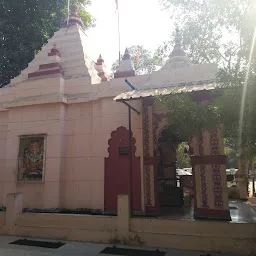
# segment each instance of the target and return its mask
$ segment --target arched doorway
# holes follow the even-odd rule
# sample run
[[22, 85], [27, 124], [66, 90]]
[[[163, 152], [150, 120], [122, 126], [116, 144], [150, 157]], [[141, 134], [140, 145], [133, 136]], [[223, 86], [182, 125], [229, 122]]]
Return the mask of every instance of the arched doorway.
[[[203, 129], [196, 135], [188, 139], [189, 143], [189, 153], [192, 165], [193, 197], [192, 208], [180, 211], [183, 215], [177, 214], [176, 217], [180, 218], [185, 217], [198, 218], [221, 219], [230, 220], [230, 215], [227, 197], [226, 168], [226, 158], [224, 154], [223, 138], [221, 132], [221, 126], [217, 126], [213, 130]], [[160, 187], [158, 179], [159, 152], [158, 148], [159, 146], [158, 139], [162, 136], [161, 132], [169, 126], [168, 115], [163, 109], [158, 109], [149, 101], [144, 101], [143, 116], [144, 156], [144, 167], [145, 179], [144, 183], [145, 189], [145, 204], [147, 213], [154, 213], [161, 214], [161, 210], [159, 204], [159, 193]], [[187, 139], [182, 137], [182, 140]]]
[[130, 180], [132, 176], [132, 178], [132, 213], [141, 212], [141, 184], [140, 161], [140, 157], [135, 156], [136, 149], [135, 144], [136, 142], [134, 137], [132, 137], [132, 174], [131, 176], [130, 169], [130, 164], [129, 135], [129, 131], [124, 127], [119, 127], [116, 131], [112, 132], [111, 137], [109, 141], [109, 149], [108, 147], [109, 156], [105, 160], [104, 199], [104, 208], [105, 212], [112, 213], [117, 213], [117, 199], [118, 195], [123, 194], [130, 194]]
[[[187, 170], [180, 168], [178, 159], [178, 154], [184, 153], [189, 159], [189, 148], [188, 143], [184, 143], [176, 136], [175, 136], [170, 127], [166, 127], [168, 128], [163, 129], [159, 136], [157, 140], [157, 146], [155, 150], [156, 162], [155, 171], [157, 178], [157, 191], [156, 195], [160, 214], [167, 215], [171, 214], [175, 214], [182, 217], [184, 214], [193, 217], [193, 206], [192, 202], [193, 192], [193, 181], [192, 168], [187, 168]], [[183, 145], [180, 150], [179, 145]], [[182, 148], [183, 152], [179, 152]]]

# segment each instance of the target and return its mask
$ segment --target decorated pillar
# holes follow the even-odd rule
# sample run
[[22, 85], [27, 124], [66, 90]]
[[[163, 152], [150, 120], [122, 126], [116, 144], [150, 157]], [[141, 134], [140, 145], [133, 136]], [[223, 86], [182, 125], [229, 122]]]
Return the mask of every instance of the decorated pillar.
[[148, 100], [143, 100], [143, 123], [144, 157], [144, 174], [145, 202], [145, 208], [147, 213], [156, 213], [158, 209], [157, 209], [155, 193], [156, 193], [155, 186], [155, 178], [154, 167], [155, 163], [154, 154], [153, 121], [153, 102]]
[[191, 158], [193, 171], [195, 195], [194, 210], [194, 217], [197, 218], [213, 219], [230, 220], [230, 216], [228, 199], [228, 195], [226, 175], [226, 157], [224, 153], [224, 142], [220, 128], [218, 128], [211, 130], [202, 130], [199, 136], [193, 138], [190, 143], [192, 154]]

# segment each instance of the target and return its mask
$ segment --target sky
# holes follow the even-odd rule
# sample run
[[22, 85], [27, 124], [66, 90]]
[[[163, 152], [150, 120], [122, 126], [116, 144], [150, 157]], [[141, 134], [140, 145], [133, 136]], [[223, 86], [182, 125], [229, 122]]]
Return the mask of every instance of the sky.
[[[121, 50], [121, 54], [124, 52], [125, 48], [134, 45], [142, 45], [147, 49], [154, 51], [162, 42], [168, 40], [174, 28], [169, 13], [163, 10], [158, 0], [119, 0], [120, 26]], [[116, 10], [115, 0], [92, 0], [92, 4], [88, 9], [88, 10], [96, 20], [96, 26], [93, 28], [86, 31], [88, 38], [93, 44], [91, 55], [95, 61], [101, 53], [108, 70], [110, 70], [113, 62], [118, 59], [119, 50], [118, 31], [118, 16]]]

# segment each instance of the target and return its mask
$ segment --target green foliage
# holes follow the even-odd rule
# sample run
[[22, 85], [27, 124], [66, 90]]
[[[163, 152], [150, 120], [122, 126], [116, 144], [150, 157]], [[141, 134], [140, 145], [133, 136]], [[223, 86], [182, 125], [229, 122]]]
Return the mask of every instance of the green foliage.
[[[161, 64], [161, 59], [159, 59], [157, 55], [153, 55], [150, 51], [146, 49], [141, 45], [135, 45], [128, 48], [132, 60], [133, 61], [135, 70], [138, 75], [146, 74], [150, 73], [155, 70], [157, 66]], [[117, 60], [113, 63], [112, 67], [112, 71], [113, 73], [116, 71], [119, 64], [119, 60]], [[139, 59], [140, 59], [139, 63], [137, 63], [136, 58], [137, 52], [139, 55]]]
[[177, 164], [178, 168], [190, 168], [191, 166], [191, 162], [190, 157], [189, 155], [184, 153], [184, 149], [186, 148], [186, 143], [183, 142], [179, 144], [178, 147], [177, 152], [176, 150], [177, 156]]
[[[251, 160], [255, 157], [256, 153], [256, 85], [251, 85], [247, 87], [246, 100], [243, 111], [244, 119], [242, 124], [240, 126], [241, 104], [241, 99], [242, 87], [236, 87], [224, 88], [216, 92], [214, 100], [205, 104], [197, 102], [193, 97], [193, 94], [175, 94], [174, 90], [171, 96], [156, 96], [157, 102], [162, 106], [168, 110], [170, 128], [175, 135], [182, 141], [185, 141], [192, 136], [196, 136], [200, 133], [201, 129], [210, 129], [214, 128], [219, 124], [223, 124], [223, 133], [224, 137], [229, 138], [227, 146], [227, 152], [230, 156], [231, 165], [237, 165], [236, 161], [233, 159], [239, 156], [241, 157], [245, 157]], [[241, 140], [241, 144], [237, 143]]]
[[[53, 33], [59, 29], [62, 23], [67, 17], [67, 0], [18, 0], [1, 0], [0, 5], [0, 56], [0, 87], [1, 87], [9, 83], [10, 79], [18, 75], [27, 65], [33, 58], [35, 53], [42, 47], [53, 34]], [[90, 14], [84, 10], [90, 1], [76, 0], [70, 3], [78, 3], [80, 7], [80, 13], [86, 27], [87, 28], [93, 25], [93, 20]]]
[[[173, 20], [179, 25], [183, 35], [183, 42], [185, 49], [193, 63], [215, 63], [219, 64], [219, 71], [218, 78], [222, 86], [231, 86], [240, 85], [244, 82], [249, 60], [250, 51], [252, 44], [252, 40], [255, 29], [256, 19], [256, 7], [255, 0], [165, 0], [161, 0], [164, 7], [172, 13]], [[169, 46], [171, 42], [166, 42], [157, 50], [165, 57], [166, 51], [170, 52]], [[255, 60], [256, 55], [254, 50], [253, 58], [251, 67], [255, 73], [256, 67]], [[253, 48], [256, 49], [256, 44]]]
[[225, 153], [227, 157], [227, 167], [228, 169], [232, 168], [236, 168], [238, 167], [238, 163], [237, 158], [238, 157], [237, 150], [227, 145], [225, 147]]
[[[210, 117], [209, 124], [213, 122], [211, 114], [213, 114], [216, 122], [224, 124], [224, 135], [235, 144], [234, 150], [238, 153], [239, 157], [245, 157], [251, 159], [256, 155], [256, 103], [255, 99], [256, 95], [256, 44], [253, 44], [254, 33], [256, 33], [256, 7], [255, 0], [161, 0], [163, 6], [173, 14], [172, 17], [181, 30], [183, 35], [183, 42], [185, 49], [193, 63], [216, 63], [219, 65], [218, 82], [219, 86], [223, 88], [222, 95], [215, 98], [215, 102], [207, 107], [201, 112], [195, 112], [198, 117], [201, 121], [196, 119], [194, 112], [196, 109], [194, 104], [192, 104], [190, 99], [185, 102], [179, 101], [179, 105], [181, 114], [177, 111], [168, 107], [170, 114], [178, 121], [177, 130], [181, 129], [180, 133], [189, 134], [189, 127], [191, 127], [191, 132], [195, 133], [199, 131], [200, 127], [205, 126], [205, 121]], [[170, 51], [170, 42], [166, 42], [157, 50], [164, 59]], [[242, 106], [243, 87], [247, 87], [245, 98], [245, 105]], [[182, 129], [182, 123], [178, 120], [180, 119], [187, 123]], [[243, 112], [243, 120], [240, 125], [240, 117]], [[187, 106], [191, 106], [191, 113]]]
[[190, 137], [198, 135], [203, 128], [210, 129], [215, 127], [218, 122], [219, 118], [219, 114], [218, 109], [214, 103], [210, 104], [201, 104], [193, 100], [192, 95], [184, 94], [175, 94], [175, 90], [170, 97], [162, 96], [157, 96], [157, 102], [162, 106], [168, 110], [170, 128], [175, 135], [182, 141], [187, 141]]
[[184, 43], [194, 59], [200, 62], [216, 62], [223, 61], [228, 62], [231, 55], [231, 63], [233, 56], [239, 54], [244, 55], [244, 51], [248, 51], [248, 42], [251, 40], [256, 19], [255, 15], [256, 11], [255, 2], [254, 0], [174, 0], [161, 0], [161, 1], [166, 9], [170, 9], [170, 13], [174, 13], [172, 16], [176, 23], [182, 26], [184, 34]]
[[240, 150], [240, 155], [244, 154], [251, 159], [256, 153], [256, 103], [255, 99], [256, 95], [256, 85], [252, 84], [247, 87], [246, 98], [245, 104], [243, 110], [243, 122], [244, 123], [240, 124], [241, 107], [241, 101], [242, 87], [237, 87], [225, 88], [222, 96], [217, 99], [215, 104], [219, 109], [219, 121], [224, 124], [224, 136], [228, 138], [232, 138], [236, 148]]

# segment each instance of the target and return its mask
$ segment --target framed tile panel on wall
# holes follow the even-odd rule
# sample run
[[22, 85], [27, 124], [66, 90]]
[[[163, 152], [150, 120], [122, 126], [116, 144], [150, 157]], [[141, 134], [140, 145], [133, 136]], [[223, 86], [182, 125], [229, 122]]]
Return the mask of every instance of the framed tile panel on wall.
[[46, 135], [29, 135], [25, 136], [19, 136], [19, 145], [18, 168], [18, 174], [17, 181], [37, 181], [41, 182], [43, 181], [45, 165], [45, 157]]

